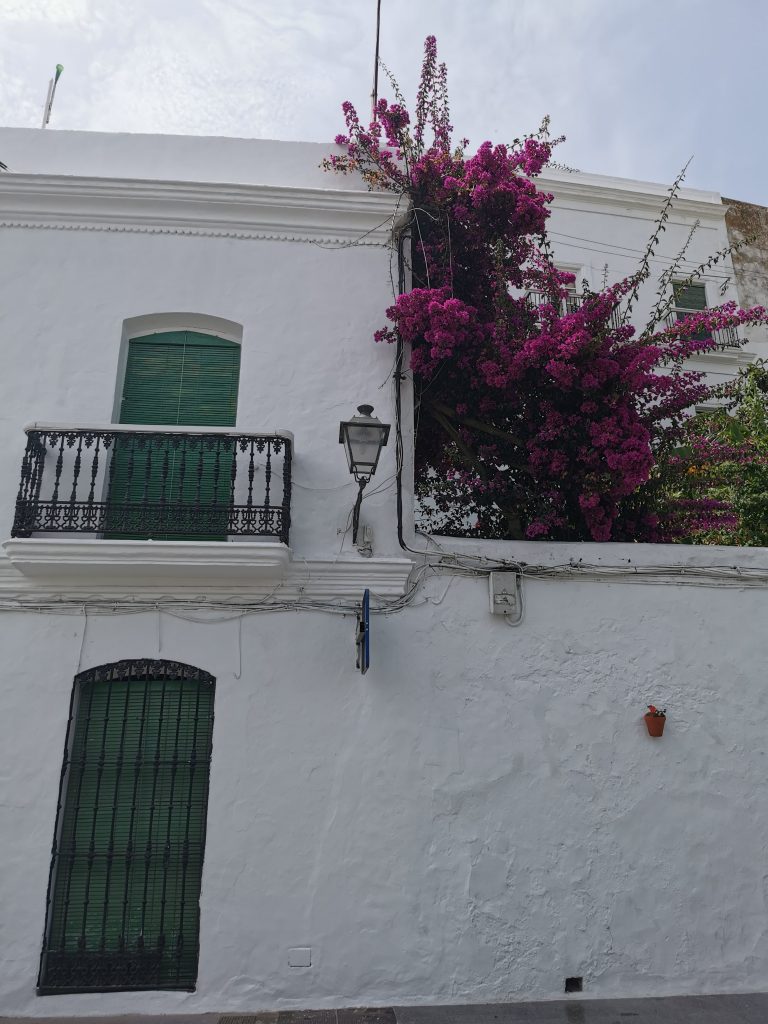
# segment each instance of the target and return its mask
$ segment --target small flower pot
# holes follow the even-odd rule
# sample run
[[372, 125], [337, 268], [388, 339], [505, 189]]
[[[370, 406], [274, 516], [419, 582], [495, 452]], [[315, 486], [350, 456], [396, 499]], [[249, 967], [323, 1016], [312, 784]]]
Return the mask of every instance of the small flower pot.
[[644, 718], [650, 736], [655, 738], [662, 737], [666, 720], [666, 716], [660, 715], [654, 715], [650, 713], [645, 713]]

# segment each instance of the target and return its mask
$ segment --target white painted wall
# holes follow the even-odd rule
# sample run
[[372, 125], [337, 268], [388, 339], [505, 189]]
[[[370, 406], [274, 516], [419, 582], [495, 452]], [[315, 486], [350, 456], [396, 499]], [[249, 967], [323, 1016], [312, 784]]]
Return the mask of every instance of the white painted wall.
[[[407, 612], [373, 620], [373, 667], [364, 679], [354, 671], [353, 617], [269, 614], [200, 626], [158, 613], [94, 617], [8, 614], [0, 618], [4, 664], [0, 741], [7, 780], [2, 808], [0, 1004], [4, 1013], [47, 1016], [139, 1012], [253, 1011], [259, 1008], [550, 998], [562, 993], [564, 976], [584, 975], [586, 996], [632, 996], [768, 988], [766, 766], [765, 591], [582, 583], [526, 583], [526, 622], [516, 630], [489, 615], [485, 582], [443, 579], [430, 586]], [[203, 879], [200, 972], [197, 992], [35, 997], [34, 992], [58, 782], [71, 680], [77, 669], [124, 657], [159, 656], [195, 663], [217, 677], [208, 838]], [[675, 561], [679, 549], [526, 544], [493, 548], [534, 557]], [[649, 739], [640, 715], [651, 700], [670, 708], [663, 739]], [[688, 550], [688, 561], [728, 564], [735, 552]], [[312, 968], [288, 968], [288, 949], [311, 946]], [[767, 551], [737, 552], [741, 565], [765, 565]]]
[[325, 144], [175, 135], [167, 136], [133, 133], [110, 133], [2, 127], [0, 131], [1, 160], [15, 173], [37, 173], [159, 180], [281, 185], [291, 187], [331, 187], [328, 176], [319, 166], [331, 147]]
[[[24, 446], [23, 426], [33, 421], [108, 424], [113, 418], [125, 320], [151, 314], [179, 314], [173, 320], [179, 328], [196, 324], [195, 314], [224, 318], [242, 327], [242, 355], [237, 428], [247, 432], [290, 430], [295, 436], [292, 548], [305, 557], [337, 551], [357, 491], [338, 442], [339, 422], [354, 414], [359, 403], [371, 403], [384, 422], [392, 422], [392, 385], [387, 380], [395, 353], [390, 347], [373, 345], [372, 336], [393, 298], [389, 250], [383, 245], [356, 245], [347, 239], [307, 241], [147, 232], [143, 226], [136, 230], [67, 229], [66, 222], [56, 228], [0, 227], [0, 326], [6, 370], [0, 380], [0, 523], [9, 531]], [[366, 499], [366, 520], [374, 526], [380, 553], [398, 551], [394, 532], [393, 497], [394, 445], [382, 454], [376, 485], [389, 478], [389, 489]], [[289, 144], [301, 170], [307, 166], [303, 147]], [[8, 149], [6, 134], [14, 139], [18, 130], [0, 131], [0, 144]], [[280, 152], [281, 144], [261, 144], [266, 153]], [[326, 186], [350, 183], [325, 177]], [[368, 227], [382, 218], [375, 208]], [[355, 193], [363, 204], [376, 197]]]
[[[220, 182], [320, 188], [362, 188], [360, 180], [329, 175], [320, 168], [321, 161], [335, 147], [316, 143], [294, 143], [260, 140], [0, 128], [0, 158], [15, 172], [150, 179], [192, 182]], [[669, 186], [599, 175], [551, 170], [539, 179], [539, 186], [555, 194], [549, 228], [557, 262], [578, 271], [578, 284], [585, 277], [592, 288], [600, 287], [607, 263], [609, 284], [636, 270]], [[718, 191], [682, 188], [651, 264], [652, 276], [637, 304], [634, 322], [643, 327], [653, 305], [657, 278], [681, 250], [695, 222], [700, 222], [676, 276], [683, 277], [729, 243], [724, 223], [725, 211]], [[738, 297], [729, 256], [703, 276], [710, 306]], [[708, 356], [693, 364], [708, 373], [713, 381], [734, 374], [737, 361]], [[758, 329], [748, 329], [745, 352], [768, 352], [765, 334]]]
[[[266, 612], [242, 617], [218, 611], [194, 623], [172, 611], [106, 612], [10, 610], [8, 567], [2, 566], [0, 718], [3, 787], [0, 805], [0, 1013], [51, 1016], [547, 998], [561, 995], [565, 976], [583, 975], [586, 996], [761, 990], [768, 987], [765, 772], [768, 701], [764, 688], [766, 589], [526, 581], [526, 620], [515, 630], [490, 614], [484, 579], [433, 578], [401, 614], [373, 617], [373, 668], [364, 679], [354, 671], [353, 615]], [[367, 399], [386, 422], [394, 418], [389, 373], [394, 352], [370, 341], [391, 295], [389, 254], [385, 247], [128, 230], [0, 227], [0, 321], [5, 371], [0, 378], [0, 527], [9, 530], [26, 422], [110, 421], [125, 318], [158, 313], [204, 313], [242, 325], [243, 352], [238, 426], [246, 431], [290, 429], [296, 438], [292, 546], [296, 564], [336, 558], [355, 490], [337, 442], [339, 421]], [[138, 656], [180, 659], [215, 674], [217, 687], [208, 835], [203, 882], [200, 971], [197, 992], [38, 997], [34, 995], [61, 756], [73, 675], [83, 668]], [[216, 180], [226, 148], [235, 181], [246, 182], [256, 158], [293, 189], [320, 186], [306, 162], [312, 148], [227, 140], [151, 139], [0, 131], [0, 157], [21, 172], [174, 175], [195, 154], [195, 179]], [[768, 551], [612, 545], [455, 544], [449, 548], [542, 563], [584, 562], [768, 567]], [[637, 184], [601, 180], [607, 203], [589, 199], [589, 181], [563, 186], [551, 223], [557, 233], [642, 248], [652, 216]], [[375, 480], [387, 486], [364, 505], [378, 555], [397, 555], [391, 443]], [[714, 241], [723, 229], [715, 200], [697, 193], [668, 235], [670, 252], [696, 210]], [[649, 740], [640, 716], [651, 700], [670, 708], [664, 739]], [[562, 248], [562, 262], [582, 261], [596, 286], [604, 255]], [[289, 968], [288, 949], [311, 946], [312, 967]], [[84, 605], [99, 594], [86, 580], [79, 591]]]

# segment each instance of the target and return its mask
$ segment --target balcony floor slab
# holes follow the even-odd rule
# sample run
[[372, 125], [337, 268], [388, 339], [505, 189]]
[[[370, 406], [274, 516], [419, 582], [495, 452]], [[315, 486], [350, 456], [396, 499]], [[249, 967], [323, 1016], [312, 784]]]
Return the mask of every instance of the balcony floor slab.
[[244, 581], [265, 578], [279, 583], [285, 576], [290, 562], [290, 550], [287, 545], [273, 541], [253, 542], [119, 540], [43, 537], [11, 539], [5, 542], [3, 548], [12, 565], [25, 576], [54, 583], [70, 580], [101, 582], [129, 585], [141, 581], [187, 582]]
[[332, 558], [293, 556], [290, 548], [276, 541], [187, 542], [183, 541], [136, 541], [38, 537], [8, 539], [2, 546], [6, 557], [0, 554], [0, 602], [18, 602], [18, 608], [39, 602], [82, 604], [103, 598], [117, 605], [167, 601], [239, 604], [253, 602], [301, 605], [306, 600], [335, 605], [359, 602], [366, 587], [376, 602], [399, 600], [406, 594], [414, 562], [408, 558], [387, 556], [362, 557], [358, 554], [338, 555]]

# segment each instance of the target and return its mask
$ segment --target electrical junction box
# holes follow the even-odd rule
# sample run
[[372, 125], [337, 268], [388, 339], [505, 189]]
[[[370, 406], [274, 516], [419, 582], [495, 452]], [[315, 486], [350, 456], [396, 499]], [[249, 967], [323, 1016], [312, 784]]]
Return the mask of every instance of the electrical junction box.
[[288, 963], [289, 967], [311, 967], [311, 947], [295, 947], [288, 950]]
[[490, 609], [492, 614], [516, 617], [520, 614], [520, 574], [514, 571], [490, 572], [489, 579]]

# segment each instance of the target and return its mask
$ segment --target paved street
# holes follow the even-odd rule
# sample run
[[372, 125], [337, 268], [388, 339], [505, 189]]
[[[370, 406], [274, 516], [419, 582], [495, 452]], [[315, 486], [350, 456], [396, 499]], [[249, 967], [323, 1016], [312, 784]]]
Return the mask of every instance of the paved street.
[[768, 1024], [768, 993], [746, 995], [679, 997], [618, 1000], [592, 1000], [574, 999], [552, 1002], [416, 1007], [373, 1008], [313, 1011], [283, 1011], [276, 1013], [98, 1017], [44, 1018], [0, 1017], [0, 1024], [25, 1024], [34, 1020], [34, 1024], [172, 1024]]
[[396, 1024], [768, 1024], [768, 994], [753, 995], [655, 998], [622, 1000], [579, 1000], [458, 1007], [403, 1008], [396, 1010]]

